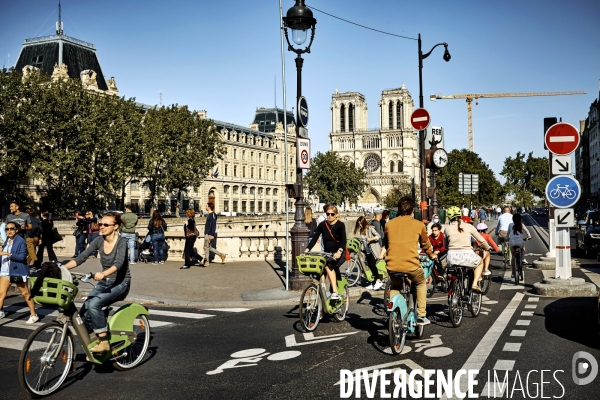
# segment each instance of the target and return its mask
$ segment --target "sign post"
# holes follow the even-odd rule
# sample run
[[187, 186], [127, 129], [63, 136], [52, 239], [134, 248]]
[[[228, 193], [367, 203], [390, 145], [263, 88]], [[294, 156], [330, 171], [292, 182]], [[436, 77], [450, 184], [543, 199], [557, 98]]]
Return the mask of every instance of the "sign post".
[[297, 138], [297, 167], [301, 169], [310, 169], [310, 139], [304, 138]]

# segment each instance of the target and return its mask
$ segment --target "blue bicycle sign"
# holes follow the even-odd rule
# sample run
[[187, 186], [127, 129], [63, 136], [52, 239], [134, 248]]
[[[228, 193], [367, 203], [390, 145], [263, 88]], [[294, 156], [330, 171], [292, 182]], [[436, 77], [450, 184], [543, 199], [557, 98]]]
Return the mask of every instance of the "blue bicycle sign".
[[569, 208], [576, 204], [581, 194], [581, 189], [578, 181], [569, 175], [561, 175], [553, 178], [549, 181], [546, 187], [546, 197], [551, 204], [559, 208]]

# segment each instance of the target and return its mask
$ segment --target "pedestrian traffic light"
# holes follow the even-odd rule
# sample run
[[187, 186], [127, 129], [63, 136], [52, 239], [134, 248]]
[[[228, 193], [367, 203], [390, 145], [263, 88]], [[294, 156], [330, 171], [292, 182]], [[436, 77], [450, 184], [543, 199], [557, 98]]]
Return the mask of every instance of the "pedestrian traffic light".
[[544, 118], [544, 141], [543, 139], [544, 145], [544, 150], [548, 150], [547, 145], [546, 147], [545, 135], [547, 131], [550, 127], [558, 122], [557, 118], [555, 117], [546, 117], [548, 118]]

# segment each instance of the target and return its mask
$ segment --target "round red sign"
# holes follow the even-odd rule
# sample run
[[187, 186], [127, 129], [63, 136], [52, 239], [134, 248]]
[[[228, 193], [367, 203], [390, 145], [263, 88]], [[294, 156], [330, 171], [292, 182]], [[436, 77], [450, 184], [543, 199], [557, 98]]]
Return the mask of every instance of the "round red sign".
[[430, 122], [430, 117], [429, 113], [426, 109], [422, 108], [418, 108], [413, 111], [411, 118], [411, 124], [415, 130], [424, 130], [429, 126]]
[[578, 130], [572, 125], [564, 122], [560, 122], [551, 126], [545, 133], [545, 143], [549, 151], [556, 155], [567, 155], [571, 153], [579, 146], [580, 140], [580, 136]]

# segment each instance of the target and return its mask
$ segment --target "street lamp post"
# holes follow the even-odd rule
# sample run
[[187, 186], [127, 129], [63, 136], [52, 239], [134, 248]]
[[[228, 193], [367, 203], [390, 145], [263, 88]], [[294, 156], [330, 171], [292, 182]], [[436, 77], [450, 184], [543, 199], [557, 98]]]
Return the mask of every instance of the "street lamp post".
[[[302, 53], [309, 53], [314, 38], [316, 21], [311, 10], [304, 4], [305, 0], [296, 0], [295, 5], [289, 9], [283, 18], [285, 38], [288, 44], [288, 50], [294, 52], [298, 55], [295, 60], [297, 71], [297, 105], [302, 93], [302, 78], [301, 80], [303, 62]], [[295, 206], [294, 225], [290, 231], [292, 248], [292, 273], [290, 279], [290, 289], [295, 290], [301, 290], [305, 284], [306, 280], [299, 272], [296, 260], [296, 256], [302, 253], [308, 244], [309, 231], [304, 222], [304, 211], [305, 205], [303, 193], [303, 170], [296, 166], [296, 180], [293, 186], [294, 190], [290, 192], [295, 199]], [[296, 124], [296, 137], [299, 137], [300, 129], [300, 107], [297, 107]], [[311, 30], [310, 41], [308, 45], [303, 50], [301, 47], [306, 41], [309, 28]], [[293, 43], [300, 47], [296, 48], [291, 44], [288, 34], [288, 28], [290, 29]], [[287, 145], [287, 137], [284, 145]], [[289, 257], [289, 250], [286, 256]]]
[[[419, 74], [419, 107], [424, 109], [423, 95], [422, 74], [423, 64], [423, 60], [427, 58], [437, 46], [443, 45], [445, 48], [443, 58], [446, 62], [450, 61], [451, 56], [448, 50], [448, 44], [444, 42], [443, 43], [439, 43], [432, 47], [430, 51], [425, 54], [422, 51], [422, 43], [420, 33], [418, 37]], [[421, 202], [427, 202], [427, 190], [426, 167], [425, 135], [425, 131], [421, 130], [419, 133], [420, 159], [421, 165], [420, 171], [421, 183]], [[434, 208], [433, 213], [437, 212], [436, 196], [435, 195], [436, 188], [433, 182], [433, 191], [434, 191], [432, 208]], [[427, 209], [427, 214], [422, 215], [422, 219], [429, 219], [429, 217], [432, 213], [431, 210]]]

